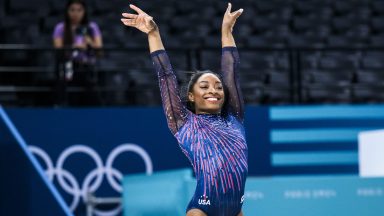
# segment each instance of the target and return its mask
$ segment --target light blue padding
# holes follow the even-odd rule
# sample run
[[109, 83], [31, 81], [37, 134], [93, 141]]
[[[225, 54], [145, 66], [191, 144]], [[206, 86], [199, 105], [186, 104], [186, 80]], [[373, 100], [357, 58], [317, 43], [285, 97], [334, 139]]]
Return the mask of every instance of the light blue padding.
[[273, 107], [270, 108], [269, 118], [272, 120], [285, 120], [283, 121], [292, 120], [304, 120], [327, 119], [384, 119], [384, 106], [380, 105], [363, 105], [359, 106], [355, 105], [353, 106], [343, 105], [337, 106], [333, 105], [331, 106], [295, 106]]
[[[341, 215], [356, 216], [382, 216], [384, 211], [384, 178], [361, 178], [357, 176], [312, 176], [308, 177], [296, 177], [248, 178], [246, 183], [245, 194], [245, 201], [243, 207], [244, 215], [255, 216], [259, 215], [266, 216], [272, 215], [285, 216], [295, 216], [299, 215], [312, 216], [337, 216]], [[147, 216], [172, 216], [185, 215], [185, 209], [194, 191], [196, 183], [191, 176], [191, 170], [186, 169], [168, 172], [156, 173], [152, 176], [138, 175], [126, 176], [123, 181], [123, 193], [124, 215]]]
[[307, 129], [272, 129], [270, 133], [270, 139], [272, 144], [292, 143], [309, 142], [307, 143], [314, 142], [357, 142], [359, 132], [364, 131], [377, 129], [379, 128], [328, 128], [324, 129], [312, 128]]
[[248, 178], [246, 187], [245, 198], [245, 202], [243, 206], [244, 215], [257, 216], [257, 215], [264, 216], [354, 216], [380, 216], [384, 215], [384, 178], [369, 178], [363, 179], [356, 176], [335, 176], [321, 177], [317, 176], [315, 177], [300, 177], [278, 178]]
[[2, 106], [0, 104], [0, 116], [3, 120], [11, 132], [13, 136], [24, 152], [33, 166], [36, 170], [51, 193], [62, 209], [64, 213], [68, 216], [69, 216], [73, 215], [68, 206], [53, 184], [47, 177], [43, 170], [43, 169], [37, 160], [29, 150], [25, 141], [11, 120], [6, 113]]
[[358, 164], [358, 154], [355, 152], [348, 152], [342, 151], [344, 152], [309, 152], [299, 153], [295, 152], [273, 153], [271, 158], [273, 166], [292, 165], [323, 165], [336, 164], [340, 165], [351, 164]]
[[178, 170], [154, 173], [152, 176], [142, 175], [137, 175], [125, 176], [123, 182], [123, 207], [125, 216], [129, 216], [133, 215], [138, 216], [166, 216], [185, 215], [185, 211], [194, 189], [192, 187], [197, 184], [192, 177], [192, 173], [191, 169], [181, 169], [183, 170]]

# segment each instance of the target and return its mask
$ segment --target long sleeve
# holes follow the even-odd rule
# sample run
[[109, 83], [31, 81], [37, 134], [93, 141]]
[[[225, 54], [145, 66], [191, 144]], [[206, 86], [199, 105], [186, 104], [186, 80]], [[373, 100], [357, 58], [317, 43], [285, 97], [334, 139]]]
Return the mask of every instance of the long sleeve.
[[151, 53], [151, 57], [158, 76], [161, 95], [162, 99], [163, 107], [166, 117], [169, 129], [171, 130], [172, 134], [176, 134], [186, 121], [188, 112], [186, 108], [183, 104], [180, 98], [178, 85], [177, 80], [167, 54], [164, 50], [158, 50]]
[[244, 103], [242, 93], [240, 87], [237, 71], [238, 70], [240, 61], [238, 52], [236, 47], [223, 47], [222, 49], [221, 66], [221, 70], [224, 83], [228, 87], [229, 94], [227, 97], [229, 108], [228, 112], [233, 115], [241, 122], [243, 122], [244, 114]]

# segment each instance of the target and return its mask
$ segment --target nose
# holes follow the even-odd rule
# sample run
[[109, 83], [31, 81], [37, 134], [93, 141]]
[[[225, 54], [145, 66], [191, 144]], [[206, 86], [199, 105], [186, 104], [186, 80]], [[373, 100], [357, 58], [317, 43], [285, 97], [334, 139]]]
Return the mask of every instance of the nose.
[[209, 88], [208, 91], [208, 92], [214, 94], [212, 93], [216, 93], [217, 90], [215, 90], [217, 89], [213, 86]]

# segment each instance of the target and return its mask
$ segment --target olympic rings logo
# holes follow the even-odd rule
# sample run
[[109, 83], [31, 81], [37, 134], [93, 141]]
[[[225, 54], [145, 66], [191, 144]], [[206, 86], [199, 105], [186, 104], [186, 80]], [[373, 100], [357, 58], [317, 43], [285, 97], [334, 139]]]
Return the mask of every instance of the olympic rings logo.
[[[105, 175], [108, 182], [113, 189], [118, 193], [122, 193], [122, 189], [121, 182], [123, 178], [123, 175], [120, 171], [113, 167], [114, 160], [123, 152], [133, 152], [140, 156], [143, 160], [145, 165], [145, 171], [148, 176], [153, 173], [153, 165], [150, 157], [146, 151], [138, 145], [130, 143], [124, 143], [113, 149], [108, 156], [105, 165], [103, 162], [98, 153], [93, 149], [84, 145], [74, 145], [67, 148], [62, 152], [58, 158], [55, 167], [49, 155], [45, 151], [38, 147], [30, 145], [28, 148], [33, 154], [41, 158], [46, 167], [45, 173], [50, 181], [54, 181], [55, 176], [56, 177], [59, 185], [65, 192], [73, 196], [73, 200], [69, 207], [73, 212], [79, 204], [80, 200], [86, 201], [86, 197], [87, 193], [94, 193], [101, 185]], [[64, 168], [64, 165], [70, 156], [77, 153], [85, 154], [95, 161], [96, 168], [88, 173], [81, 184], [77, 180], [74, 175]], [[106, 216], [107, 215], [117, 215], [121, 210], [121, 206], [119, 206], [111, 211], [105, 211], [95, 210], [96, 215]]]

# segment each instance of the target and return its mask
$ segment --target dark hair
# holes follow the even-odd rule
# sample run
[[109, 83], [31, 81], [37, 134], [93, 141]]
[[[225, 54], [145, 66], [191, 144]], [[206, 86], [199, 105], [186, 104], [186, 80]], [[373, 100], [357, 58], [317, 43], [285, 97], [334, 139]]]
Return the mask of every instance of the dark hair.
[[81, 21], [81, 25], [84, 26], [88, 26], [89, 22], [87, 9], [86, 2], [83, 0], [68, 0], [68, 1], [65, 8], [65, 14], [64, 33], [64, 46], [72, 46], [73, 40], [73, 36], [72, 32], [70, 19], [68, 11], [70, 6], [75, 3], [80, 4], [83, 6], [84, 10], [84, 15]]
[[192, 74], [189, 80], [187, 85], [183, 88], [182, 95], [183, 100], [186, 105], [187, 109], [194, 113], [196, 113], [195, 106], [194, 102], [190, 101], [188, 96], [189, 92], [192, 92], [195, 84], [200, 77], [205, 74], [212, 74], [216, 76], [221, 82], [223, 87], [224, 93], [224, 102], [221, 110], [221, 114], [222, 116], [226, 116], [228, 112], [228, 103], [227, 99], [228, 93], [228, 89], [225, 85], [224, 83], [221, 75], [216, 73], [209, 70], [206, 70], [202, 71], [196, 71], [192, 72]]

